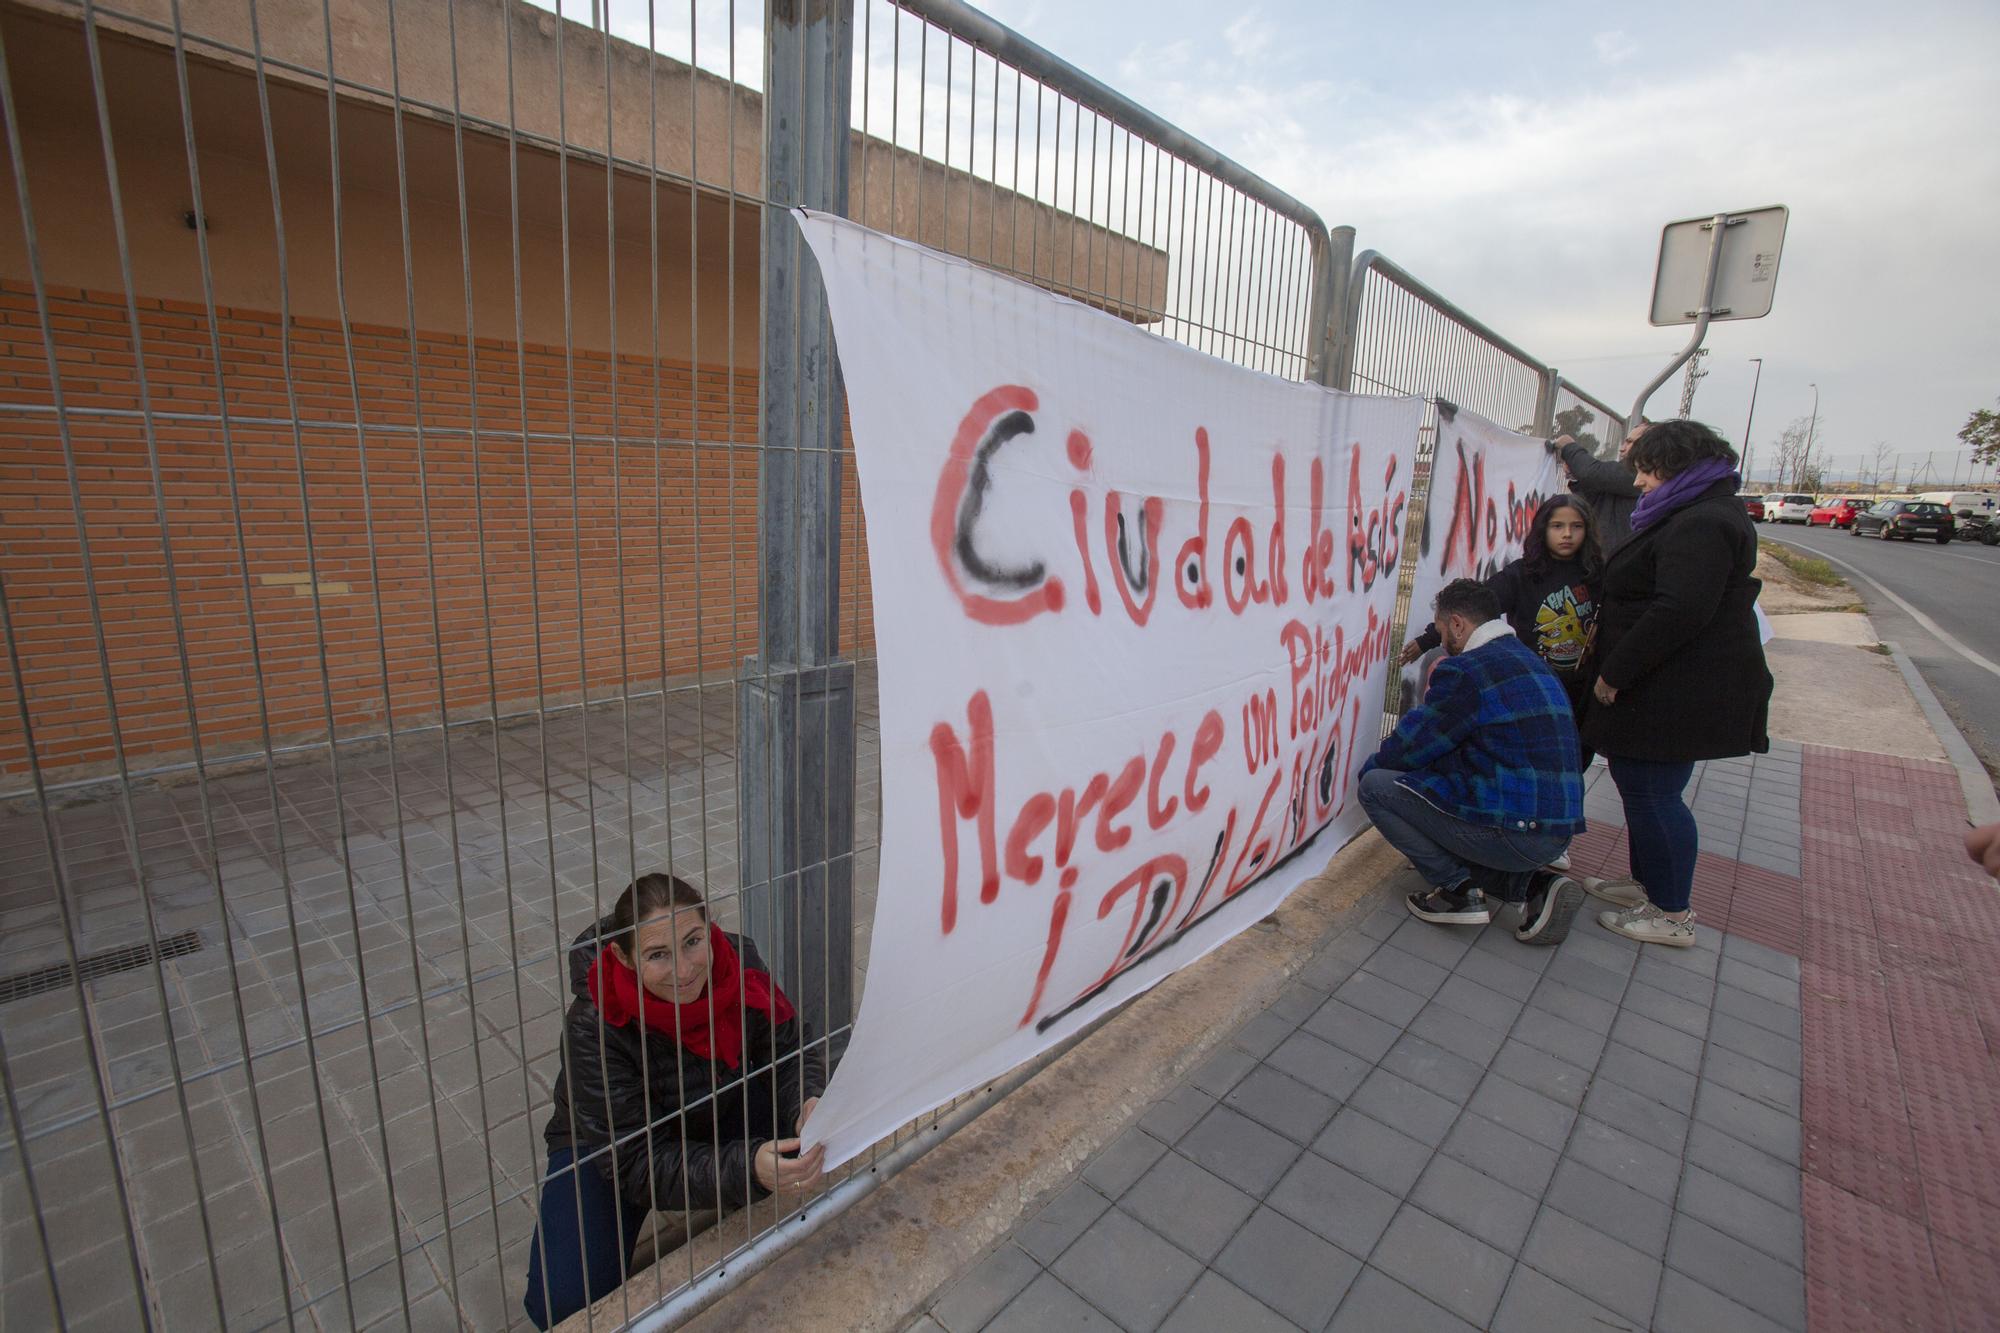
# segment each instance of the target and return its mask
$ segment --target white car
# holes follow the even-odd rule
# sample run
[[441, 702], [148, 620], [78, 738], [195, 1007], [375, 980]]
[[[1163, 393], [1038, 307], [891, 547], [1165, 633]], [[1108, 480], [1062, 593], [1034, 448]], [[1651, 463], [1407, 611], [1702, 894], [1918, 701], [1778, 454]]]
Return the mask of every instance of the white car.
[[1780, 493], [1765, 496], [1765, 521], [1774, 523], [1795, 522], [1801, 524], [1809, 524], [1810, 515], [1817, 503], [1815, 496], [1799, 493]]

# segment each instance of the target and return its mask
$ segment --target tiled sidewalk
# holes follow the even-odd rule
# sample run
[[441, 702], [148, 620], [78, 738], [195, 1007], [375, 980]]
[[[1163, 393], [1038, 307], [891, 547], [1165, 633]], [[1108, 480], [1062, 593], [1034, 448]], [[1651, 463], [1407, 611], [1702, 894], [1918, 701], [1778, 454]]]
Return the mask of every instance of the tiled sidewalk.
[[[1629, 1329], [1980, 1328], [2000, 1319], [1990, 1272], [2000, 1237], [2000, 1155], [1987, 1144], [2000, 1098], [1983, 1026], [2000, 1014], [2000, 980], [1966, 964], [2000, 932], [1993, 887], [1957, 858], [1950, 770], [1918, 762], [1783, 745], [1771, 755], [1703, 766], [1690, 790], [1705, 842], [1695, 897], [1705, 928], [1696, 950], [1643, 949], [1596, 927], [1589, 907], [1560, 949], [1532, 949], [1511, 939], [1511, 915], [1482, 930], [1433, 927], [1407, 917], [1398, 902], [1413, 875], [1382, 885], [1282, 998], [1115, 1140], [1023, 1226], [937, 1298], [916, 1329], [1048, 1328]], [[1591, 784], [1592, 831], [1572, 850], [1581, 870], [1623, 869], [1623, 833], [1601, 768]], [[1867, 890], [1890, 877], [1927, 886], [1892, 899]]]

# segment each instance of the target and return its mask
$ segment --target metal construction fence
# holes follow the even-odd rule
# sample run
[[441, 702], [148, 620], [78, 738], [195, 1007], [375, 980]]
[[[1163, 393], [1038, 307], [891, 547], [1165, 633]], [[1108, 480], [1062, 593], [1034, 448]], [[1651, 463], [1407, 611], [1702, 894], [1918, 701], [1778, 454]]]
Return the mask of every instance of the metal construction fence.
[[[584, 1324], [662, 1326], [700, 1307], [1004, 1092], [996, 1086], [914, 1123], [804, 1197], [763, 1194], [746, 1142], [788, 1134], [822, 1067], [838, 1059], [868, 970], [880, 820], [875, 662], [865, 543], [822, 298], [785, 209], [827, 208], [1021, 277], [1233, 362], [1290, 379], [1443, 398], [1536, 432], [1579, 408], [1615, 431], [1613, 412], [1277, 187], [956, 0], [612, 4], [581, 22], [519, 0], [269, 0], [184, 7], [179, 0], [18, 0], [0, 5], [0, 104], [12, 201], [0, 223], [0, 1018], [0, 1327], [513, 1327], [525, 1324], [545, 1185], [581, 1225], [608, 1167], [646, 1221], [606, 1204], [617, 1245], [650, 1258]], [[712, 920], [755, 945], [800, 1014], [740, 1068], [637, 1069], [638, 1110], [615, 1094], [601, 1026], [588, 1087], [563, 1058], [564, 1019], [599, 943], [591, 933], [637, 875], [670, 870], [703, 893]], [[552, 1167], [543, 1132], [555, 1104], [602, 1110], [602, 1140]]]

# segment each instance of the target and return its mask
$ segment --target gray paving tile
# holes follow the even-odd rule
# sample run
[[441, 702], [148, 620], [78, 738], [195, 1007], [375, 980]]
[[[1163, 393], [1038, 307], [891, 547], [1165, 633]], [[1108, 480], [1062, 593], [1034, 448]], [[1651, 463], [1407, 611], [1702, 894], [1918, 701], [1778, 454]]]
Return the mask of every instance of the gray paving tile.
[[1679, 1157], [1685, 1142], [1689, 1121], [1687, 1116], [1640, 1093], [1607, 1079], [1595, 1080], [1581, 1107], [1584, 1115], [1621, 1129], [1664, 1151]]
[[1591, 1078], [1588, 1070], [1559, 1059], [1525, 1043], [1509, 1040], [1495, 1057], [1490, 1069], [1512, 1081], [1568, 1106], [1580, 1106]]
[[940, 1325], [954, 1333], [980, 1329], [1039, 1275], [1042, 1269], [1031, 1257], [1012, 1243], [1003, 1243], [950, 1286], [929, 1312]]
[[1375, 1069], [1350, 1099], [1350, 1104], [1381, 1122], [1431, 1146], [1440, 1143], [1459, 1113], [1459, 1105], [1409, 1081], [1387, 1069]]
[[1361, 934], [1378, 940], [1386, 940], [1404, 925], [1412, 920], [1407, 911], [1399, 906], [1380, 906], [1354, 925], [1354, 929]]
[[1451, 973], [1450, 969], [1405, 951], [1397, 946], [1397, 940], [1393, 938], [1362, 964], [1359, 971], [1379, 977], [1425, 998], [1433, 995]]
[[1711, 1045], [1704, 1067], [1703, 1077], [1729, 1089], [1795, 1115], [1799, 1114], [1801, 1099], [1801, 1082], [1798, 1077], [1719, 1045]]
[[1521, 1256], [1523, 1263], [1641, 1327], [1650, 1321], [1661, 1274], [1660, 1259], [1643, 1253], [1557, 1210], [1542, 1210]]
[[1461, 974], [1453, 974], [1439, 990], [1433, 1002], [1485, 1026], [1494, 1028], [1505, 1034], [1521, 1011], [1522, 1002], [1504, 995]]
[[1478, 1327], [1486, 1327], [1497, 1306], [1514, 1263], [1510, 1256], [1408, 1204], [1398, 1214], [1372, 1256], [1369, 1263], [1425, 1297]]
[[1315, 988], [1329, 991], [1340, 983], [1380, 946], [1380, 941], [1356, 931], [1346, 931], [1324, 944], [1311, 962], [1301, 969], [1299, 977]]
[[1558, 1153], [1482, 1116], [1468, 1114], [1461, 1117], [1442, 1145], [1443, 1152], [1496, 1178], [1532, 1196], [1539, 1198], [1553, 1173]]
[[1517, 1265], [1491, 1327], [1494, 1333], [1546, 1333], [1550, 1330], [1590, 1330], [1594, 1333], [1607, 1333], [1644, 1328], [1643, 1322], [1637, 1324], [1590, 1300], [1525, 1264]]
[[1356, 973], [1335, 990], [1334, 997], [1399, 1028], [1407, 1024], [1423, 1007], [1426, 998], [1394, 985], [1373, 974]]
[[1303, 1026], [1304, 1030], [1364, 1058], [1371, 1063], [1379, 1059], [1401, 1034], [1402, 1024], [1392, 1024], [1352, 1006], [1337, 998], [1330, 998]]
[[920, 1317], [908, 1326], [905, 1333], [949, 1333], [945, 1326], [939, 1323], [928, 1314]]
[[1113, 1208], [1092, 1224], [1050, 1269], [1063, 1284], [1132, 1333], [1144, 1333], [1157, 1327], [1201, 1274], [1202, 1265], [1122, 1211]]
[[1571, 1158], [1560, 1162], [1545, 1198], [1544, 1203], [1646, 1254], [1662, 1254], [1668, 1238], [1673, 1209], [1668, 1202], [1647, 1196]]
[[1793, 1164], [1800, 1160], [1800, 1122], [1790, 1114], [1705, 1080], [1697, 1094], [1694, 1117], [1767, 1154]]
[[1796, 1009], [1800, 1001], [1800, 985], [1796, 976], [1788, 976], [1769, 971], [1736, 957], [1728, 956], [1726, 949], [1717, 974], [1718, 981], [1750, 992], [1770, 1001]]
[[1775, 1203], [1732, 1181], [1694, 1164], [1685, 1169], [1676, 1209], [1787, 1264], [1802, 1269], [1804, 1261], [1803, 1219], [1800, 1210]]
[[1292, 1034], [1268, 1057], [1267, 1064], [1334, 1100], [1346, 1099], [1368, 1073], [1370, 1061], [1302, 1030]]
[[1256, 1206], [1255, 1199], [1177, 1154], [1169, 1153], [1150, 1169], [1118, 1204], [1151, 1229], [1204, 1261], [1212, 1260]]
[[1326, 998], [1326, 991], [1310, 985], [1299, 979], [1295, 979], [1266, 1012], [1279, 1019], [1296, 1025], [1311, 1015]]
[[1482, 1066], [1490, 1061], [1505, 1039], [1505, 1032], [1473, 1021], [1451, 1009], [1433, 1001], [1412, 1021], [1408, 1032]]
[[1701, 1038], [1667, 1026], [1632, 1011], [1623, 1011], [1614, 1023], [1610, 1035], [1612, 1041], [1624, 1044], [1691, 1074], [1699, 1074], [1704, 1044]]
[[1709, 1009], [1701, 1004], [1694, 1003], [1645, 983], [1635, 981], [1628, 989], [1623, 1001], [1623, 1010], [1651, 1019], [1676, 1030], [1698, 1037], [1705, 1036], [1709, 1023]]
[[1802, 1073], [1801, 1043], [1729, 1015], [1717, 1014], [1709, 1034], [1709, 1042], [1740, 1053], [1793, 1075]]
[[1684, 1117], [1691, 1113], [1698, 1084], [1697, 1076], [1630, 1046], [1614, 1041], [1608, 1045], [1597, 1070], [1597, 1080], [1618, 1084], [1670, 1109]]
[[1041, 1333], [1045, 1330], [1102, 1330], [1113, 1333], [1119, 1326], [1050, 1274], [1043, 1273], [1009, 1303], [993, 1321], [985, 1326], [987, 1333]]
[[1782, 1004], [1727, 983], [1718, 986], [1714, 1004], [1717, 1012], [1755, 1025], [1794, 1040], [1800, 1037], [1800, 1010], [1794, 1005]]
[[1801, 1207], [1801, 1175], [1799, 1167], [1759, 1151], [1711, 1126], [1696, 1121], [1691, 1127], [1686, 1152], [1686, 1161], [1730, 1180], [1787, 1209], [1797, 1212]]
[[1617, 975], [1629, 977], [1641, 948], [1637, 943], [1601, 930], [1573, 932], [1558, 949], [1561, 957], [1593, 964]]
[[1313, 1089], [1271, 1066], [1261, 1066], [1243, 1077], [1223, 1100], [1224, 1104], [1301, 1144], [1309, 1143], [1331, 1119], [1339, 1103], [1333, 1098]]
[[1363, 1255], [1371, 1251], [1399, 1207], [1401, 1199], [1351, 1171], [1311, 1152], [1301, 1157], [1267, 1197], [1267, 1204], [1352, 1254]]
[[1756, 1313], [1688, 1276], [1669, 1268], [1663, 1278], [1653, 1326], [1657, 1333], [1714, 1333], [1718, 1330], [1727, 1330], [1731, 1333], [1782, 1333], [1783, 1326]]
[[1455, 969], [1480, 932], [1478, 927], [1437, 925], [1408, 917], [1389, 942], [1394, 946], [1449, 971]]
[[1481, 1065], [1444, 1049], [1420, 1037], [1405, 1034], [1383, 1058], [1379, 1065], [1445, 1098], [1461, 1103], [1471, 1095], [1483, 1072]]
[[1233, 1045], [1222, 1045], [1188, 1076], [1188, 1083], [1219, 1099], [1258, 1063], [1257, 1057]]
[[1691, 951], [1661, 949], [1641, 957], [1634, 970], [1633, 979], [1668, 992], [1692, 1003], [1708, 1006], [1713, 998], [1715, 978], [1707, 972], [1689, 969], [1668, 960], [1669, 956]]
[[1072, 1181], [1018, 1230], [1015, 1239], [1017, 1245], [1043, 1265], [1051, 1264], [1079, 1236], [1109, 1208], [1109, 1201], [1081, 1181]]
[[1232, 1044], [1261, 1059], [1296, 1029], [1300, 1020], [1295, 1020], [1272, 1009], [1266, 1009], [1243, 1025], [1231, 1038]]
[[1794, 1331], [1805, 1329], [1805, 1300], [1803, 1276], [1798, 1270], [1747, 1246], [1685, 1214], [1677, 1214], [1667, 1249], [1667, 1266], [1695, 1279], [1701, 1284], [1764, 1317]]
[[1471, 1333], [1473, 1327], [1372, 1266], [1364, 1268], [1337, 1313], [1327, 1333], [1431, 1333]]
[[1360, 1261], [1273, 1209], [1264, 1206], [1253, 1215], [1215, 1262], [1216, 1270], [1301, 1327], [1313, 1329], [1324, 1327], [1362, 1267]]
[[1619, 1009], [1615, 1001], [1603, 999], [1563, 983], [1558, 977], [1546, 977], [1527, 1005], [1530, 1009], [1548, 1013], [1600, 1034], [1608, 1033]]
[[[1487, 950], [1475, 949], [1468, 952], [1456, 969], [1456, 974], [1515, 1000], [1525, 1001], [1538, 983], [1540, 974], [1536, 971], [1499, 957]], [[1539, 957], [1543, 951], [1524, 950], [1522, 954]]]
[[1176, 1145], [1178, 1151], [1218, 1176], [1259, 1198], [1277, 1181], [1300, 1153], [1298, 1145], [1226, 1106], [1217, 1106]]
[[1313, 1146], [1313, 1151], [1400, 1197], [1414, 1184], [1431, 1153], [1429, 1148], [1351, 1107], [1342, 1110]]
[[1204, 1273], [1161, 1327], [1161, 1333], [1212, 1333], [1216, 1330], [1243, 1330], [1247, 1333], [1290, 1333], [1296, 1326], [1215, 1272]]
[[1536, 1199], [1451, 1156], [1440, 1155], [1432, 1159], [1409, 1198], [1411, 1202], [1470, 1235], [1510, 1254], [1518, 1253], [1538, 1210]]
[[1611, 1126], [1584, 1116], [1579, 1120], [1566, 1152], [1567, 1156], [1611, 1178], [1653, 1198], [1671, 1203], [1677, 1191], [1680, 1172], [1680, 1158]]
[[1513, 966], [1533, 972], [1543, 972], [1556, 952], [1544, 947], [1526, 945], [1513, 936], [1510, 924], [1496, 923], [1488, 926], [1475, 937], [1472, 952], [1483, 952]]
[[1532, 1002], [1515, 1026], [1511, 1039], [1524, 1042], [1570, 1063], [1588, 1068], [1595, 1066], [1603, 1048], [1605, 1036], [1550, 1013], [1533, 1008]]
[[1565, 1144], [1576, 1114], [1574, 1109], [1495, 1073], [1488, 1073], [1468, 1105], [1468, 1109], [1558, 1152]]
[[1153, 1104], [1140, 1118], [1139, 1127], [1149, 1134], [1168, 1144], [1176, 1142], [1198, 1123], [1216, 1103], [1216, 1099], [1185, 1082]]
[[1125, 1130], [1095, 1156], [1082, 1172], [1083, 1180], [1108, 1198], [1116, 1199], [1128, 1189], [1166, 1152], [1166, 1145], [1133, 1125]]

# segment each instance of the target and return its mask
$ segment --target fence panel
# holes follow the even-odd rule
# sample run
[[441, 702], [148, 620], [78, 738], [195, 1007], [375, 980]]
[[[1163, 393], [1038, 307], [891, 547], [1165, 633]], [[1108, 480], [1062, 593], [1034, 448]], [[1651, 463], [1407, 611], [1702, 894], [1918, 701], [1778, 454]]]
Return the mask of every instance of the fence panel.
[[1599, 457], [1614, 457], [1626, 431], [1623, 416], [1600, 399], [1591, 395], [1564, 378], [1558, 378], [1551, 429], [1555, 433], [1569, 433]]
[[[840, 871], [853, 918], [793, 912], [771, 955], [821, 954], [801, 1042], [721, 1075], [708, 1099], [646, 1109], [555, 1177], [580, 1211], [586, 1172], [716, 1143], [715, 1108], [755, 1102], [808, 1056], [835, 1053], [846, 1021], [833, 966], [865, 986], [880, 812], [866, 547], [845, 440], [770, 450], [765, 18], [718, 0], [563, 12], [461, 0], [260, 0], [240, 8], [44, 0], [0, 10], [0, 93], [12, 203], [0, 225], [0, 633], [0, 1056], [7, 1106], [0, 1189], [16, 1200], [0, 1265], [0, 1321], [25, 1327], [520, 1326], [554, 1100], [606, 1099], [560, 1057], [576, 941], [639, 873], [670, 869], [698, 888], [726, 930], [757, 921], [750, 893]], [[849, 28], [852, 115], [801, 118], [831, 162], [845, 157], [851, 215], [1069, 295], [1218, 356], [1289, 378], [1328, 378], [1346, 256], [1304, 205], [963, 4], [860, 0]], [[806, 677], [769, 661], [771, 524], [832, 525], [819, 593], [826, 664], [845, 674], [841, 798], [790, 811], [784, 834], [741, 818], [747, 688], [792, 705], [777, 753], [797, 762]], [[764, 1261], [795, 1201], [712, 1215], [683, 1176], [649, 1171], [654, 1264], [591, 1316], [604, 1327], [676, 1317]], [[807, 1204], [797, 1236], [978, 1108], [976, 1098], [909, 1127]], [[774, 470], [814, 463], [830, 468], [821, 496], [774, 503]], [[814, 829], [778, 872], [757, 845]]]

